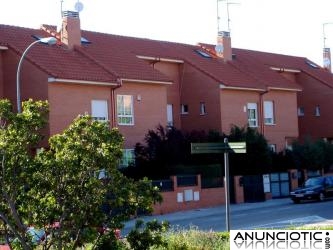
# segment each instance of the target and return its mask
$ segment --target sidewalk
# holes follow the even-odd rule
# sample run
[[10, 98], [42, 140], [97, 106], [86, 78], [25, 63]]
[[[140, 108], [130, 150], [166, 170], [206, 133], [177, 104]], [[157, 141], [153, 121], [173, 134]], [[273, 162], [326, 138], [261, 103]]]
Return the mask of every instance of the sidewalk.
[[[186, 224], [196, 218], [201, 218], [211, 225], [215, 225], [214, 230], [224, 230], [224, 226], [223, 224], [216, 226], [216, 221], [213, 219], [219, 220], [224, 219], [226, 208], [224, 204], [220, 206], [183, 211], [162, 215], [144, 216], [128, 221], [122, 231], [125, 236], [134, 226], [137, 219], [140, 219], [146, 222], [151, 221], [155, 219], [159, 221], [167, 221], [171, 224], [176, 225], [180, 222], [184, 222], [188, 227], [192, 224]], [[262, 222], [248, 224], [248, 226], [238, 226], [238, 228], [247, 229], [270, 228], [284, 228], [292, 226], [290, 225], [297, 226], [333, 226], [333, 219], [328, 220], [315, 214], [304, 215], [296, 216], [290, 218], [282, 219], [278, 221], [274, 220], [270, 221]], [[281, 209], [281, 211], [286, 212], [285, 208], [289, 209], [293, 204], [290, 198], [284, 198], [280, 199], [273, 199], [262, 202], [249, 203], [233, 204], [230, 205], [230, 213], [234, 218], [242, 216], [245, 218], [246, 214], [250, 215], [256, 213], [256, 211], [265, 208], [276, 208], [277, 210]]]
[[[225, 213], [226, 208], [225, 204], [220, 206], [205, 208], [191, 210], [181, 211], [173, 213], [161, 215], [144, 216], [128, 221], [125, 225], [125, 230], [134, 227], [136, 219], [141, 219], [145, 221], [150, 221], [156, 219], [159, 221], [167, 221], [171, 223], [174, 221], [179, 221], [180, 219], [184, 220], [195, 217], [202, 217], [215, 215]], [[244, 210], [256, 209], [266, 207], [280, 206], [281, 205], [290, 204], [291, 202], [290, 198], [284, 198], [280, 199], [273, 199], [261, 202], [247, 203], [234, 204], [230, 204], [230, 213]]]

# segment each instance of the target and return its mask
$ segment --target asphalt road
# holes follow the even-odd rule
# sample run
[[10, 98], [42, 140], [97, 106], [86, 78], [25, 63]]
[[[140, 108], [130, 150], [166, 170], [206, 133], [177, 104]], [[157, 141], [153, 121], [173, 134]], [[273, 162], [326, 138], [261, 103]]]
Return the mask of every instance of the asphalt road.
[[[323, 202], [306, 202], [299, 204], [293, 204], [289, 198], [283, 199], [276, 199], [255, 203], [231, 204], [230, 209], [230, 229], [247, 229], [270, 228], [272, 229], [283, 228], [290, 226], [295, 226], [313, 224], [328, 224], [333, 225], [333, 199], [327, 200]], [[146, 221], [156, 219], [160, 221], [166, 220], [170, 223], [172, 227], [188, 229], [186, 228], [195, 227], [202, 230], [224, 231], [226, 227], [226, 221], [225, 206], [220, 206], [216, 207], [186, 211], [156, 216], [147, 216], [140, 218]], [[123, 231], [123, 235], [126, 235], [128, 231], [134, 225], [135, 219], [127, 222]]]

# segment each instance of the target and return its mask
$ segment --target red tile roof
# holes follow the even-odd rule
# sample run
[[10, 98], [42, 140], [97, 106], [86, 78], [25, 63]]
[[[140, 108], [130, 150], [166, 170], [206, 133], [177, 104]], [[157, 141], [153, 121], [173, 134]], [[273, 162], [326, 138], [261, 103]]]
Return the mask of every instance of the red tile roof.
[[[57, 45], [46, 47], [49, 45], [38, 44], [33, 47], [30, 50], [26, 55], [26, 60], [30, 61], [53, 77], [58, 78], [93, 81], [108, 82], [116, 82], [117, 77], [97, 64], [83, 56], [82, 54], [75, 50], [71, 51], [67, 50], [62, 46], [57, 46]], [[0, 25], [0, 38], [1, 44], [5, 45], [20, 55], [22, 55], [23, 51], [36, 39], [32, 37], [33, 35], [43, 37], [49, 36], [44, 31], [17, 27], [12, 26]]]
[[[122, 79], [131, 79], [161, 82], [172, 82], [169, 78], [156, 70], [143, 60], [136, 56], [141, 56], [181, 60], [191, 65], [213, 79], [218, 83], [230, 87], [249, 88], [266, 90], [268, 88], [276, 88], [296, 90], [302, 89], [298, 84], [281, 76], [278, 72], [269, 68], [272, 67], [294, 69], [299, 70], [333, 87], [333, 78], [331, 74], [320, 67], [314, 68], [308, 64], [309, 60], [303, 57], [298, 57], [240, 49], [233, 49], [234, 59], [226, 62], [213, 56], [212, 58], [206, 58], [196, 53], [198, 49], [214, 52], [214, 45], [205, 44], [191, 45], [122, 36], [86, 31], [82, 31], [82, 36], [91, 42], [73, 50], [67, 50], [63, 44], [47, 48], [43, 45], [38, 45], [28, 53], [27, 58], [51, 76], [58, 78], [107, 82], [116, 82]], [[54, 34], [55, 26], [43, 25], [43, 30], [30, 29], [4, 25], [0, 25], [0, 45], [5, 45], [20, 54], [34, 39], [32, 35], [44, 37]]]

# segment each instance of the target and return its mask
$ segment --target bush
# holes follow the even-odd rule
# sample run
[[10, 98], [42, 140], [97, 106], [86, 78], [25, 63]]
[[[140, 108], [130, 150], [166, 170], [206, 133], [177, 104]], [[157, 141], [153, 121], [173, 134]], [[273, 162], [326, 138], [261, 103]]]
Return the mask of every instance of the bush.
[[167, 243], [164, 238], [162, 234], [166, 232], [169, 228], [169, 223], [165, 222], [160, 223], [156, 220], [151, 221], [144, 224], [143, 220], [137, 220], [135, 227], [128, 235], [127, 240], [130, 245], [131, 249], [136, 250], [147, 250], [153, 247], [166, 247]]
[[[163, 249], [171, 250], [203, 250], [201, 249], [210, 250], [220, 250], [229, 249], [229, 233], [223, 232], [204, 231], [200, 231], [194, 228], [188, 230], [178, 230], [171, 232], [165, 236], [167, 240], [168, 244], [167, 243], [167, 248]], [[164, 248], [154, 248], [157, 249], [162, 249]]]
[[97, 244], [94, 249], [99, 250], [111, 250], [109, 249], [116, 250], [128, 250], [125, 243], [117, 238], [113, 232], [110, 232], [110, 233], [103, 235], [102, 236], [99, 240]]

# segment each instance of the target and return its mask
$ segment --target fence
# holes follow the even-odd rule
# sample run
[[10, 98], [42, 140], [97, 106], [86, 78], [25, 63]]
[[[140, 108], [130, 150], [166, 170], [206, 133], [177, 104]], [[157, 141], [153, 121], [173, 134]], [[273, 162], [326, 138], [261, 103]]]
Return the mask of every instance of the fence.
[[174, 184], [172, 180], [155, 180], [151, 182], [154, 187], [160, 188], [158, 189], [162, 192], [174, 191]]
[[[207, 179], [202, 179], [200, 175], [184, 175], [180, 176], [171, 176], [169, 180], [161, 180], [153, 181], [153, 185], [159, 188], [162, 191], [163, 203], [154, 205], [154, 214], [162, 214], [185, 210], [202, 208], [215, 206], [225, 204], [225, 193], [223, 185], [223, 178]], [[235, 176], [234, 185], [233, 187], [235, 191], [235, 199], [236, 203], [240, 203], [244, 201], [243, 188], [240, 184], [239, 180], [240, 176]], [[201, 184], [203, 180], [204, 185]]]
[[177, 184], [179, 187], [190, 186], [196, 186], [198, 185], [197, 176], [195, 175], [183, 175], [181, 176], [177, 176]]

